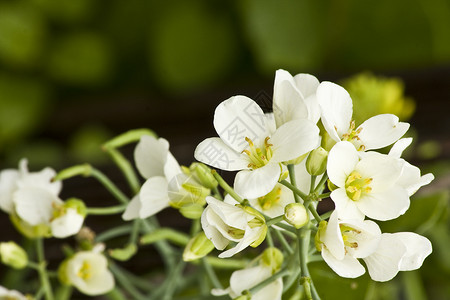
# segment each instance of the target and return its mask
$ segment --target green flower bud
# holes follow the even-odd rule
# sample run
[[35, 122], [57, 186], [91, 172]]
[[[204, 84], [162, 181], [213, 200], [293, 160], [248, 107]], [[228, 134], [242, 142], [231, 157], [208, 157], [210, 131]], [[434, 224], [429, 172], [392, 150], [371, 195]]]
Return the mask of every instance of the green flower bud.
[[317, 251], [321, 252], [322, 250], [322, 237], [325, 233], [326, 227], [327, 229], [328, 222], [323, 220], [319, 224], [318, 230], [315, 236], [315, 246], [317, 250]]
[[327, 182], [328, 189], [332, 192], [333, 191], [337, 189], [338, 187], [335, 185], [328, 179]]
[[26, 252], [18, 245], [15, 242], [11, 241], [9, 242], [4, 242], [0, 243], [0, 254], [2, 263], [15, 269], [21, 269], [25, 268], [28, 262], [28, 257]]
[[209, 253], [215, 248], [212, 242], [208, 239], [203, 231], [192, 238], [189, 241], [184, 250], [183, 255], [183, 261], [192, 261], [201, 258], [205, 256]]
[[120, 248], [112, 249], [108, 251], [109, 255], [113, 258], [120, 261], [126, 261], [130, 259], [137, 251], [137, 246], [134, 244], [129, 244], [124, 247], [125, 248]]
[[69, 259], [66, 259], [60, 264], [57, 272], [58, 278], [61, 283], [65, 285], [71, 285], [71, 282], [67, 275], [67, 264]]
[[302, 203], [291, 203], [287, 205], [286, 205], [285, 209], [284, 220], [286, 221], [297, 229], [298, 229], [305, 225], [309, 222], [309, 216], [308, 212]]
[[13, 213], [14, 214], [10, 214], [10, 219], [13, 224], [19, 232], [28, 238], [32, 239], [46, 237], [51, 237], [51, 228], [50, 226], [45, 224], [41, 224], [34, 226], [33, 226], [26, 222], [21, 219], [20, 217]]
[[311, 175], [316, 176], [323, 174], [326, 170], [327, 164], [327, 160], [328, 152], [324, 149], [325, 148], [319, 147], [310, 152], [310, 153], [306, 161], [306, 168], [307, 172]]
[[261, 262], [266, 265], [271, 267], [272, 269], [272, 274], [276, 273], [280, 269], [284, 259], [282, 252], [279, 249], [272, 247], [265, 249], [261, 257]]
[[218, 182], [217, 181], [214, 177], [211, 172], [211, 168], [210, 168], [203, 164], [201, 163], [195, 162], [190, 165], [189, 169], [192, 175], [205, 187], [209, 189], [214, 189], [218, 186]]
[[292, 164], [294, 164], [295, 165], [300, 163], [307, 157], [308, 153], [304, 154], [294, 159], [290, 160], [284, 163], [287, 165]]
[[203, 205], [196, 203], [191, 203], [189, 204], [183, 205], [183, 206], [179, 208], [179, 212], [186, 218], [191, 219], [198, 219], [200, 218], [202, 214], [204, 209]]

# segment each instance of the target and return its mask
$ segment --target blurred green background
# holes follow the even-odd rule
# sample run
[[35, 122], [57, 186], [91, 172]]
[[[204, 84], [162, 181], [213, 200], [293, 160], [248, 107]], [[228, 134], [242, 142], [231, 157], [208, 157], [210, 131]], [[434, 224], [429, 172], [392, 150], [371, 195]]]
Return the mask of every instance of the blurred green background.
[[[422, 299], [449, 299], [450, 269], [449, 211], [450, 103], [450, 0], [360, 0], [293, 1], [245, 0], [226, 1], [212, 0], [170, 1], [131, 0], [0, 0], [0, 158], [2, 168], [16, 165], [20, 157], [29, 157], [31, 169], [49, 165], [57, 169], [79, 162], [108, 163], [98, 145], [115, 135], [132, 128], [145, 127], [153, 129], [172, 143], [174, 156], [187, 165], [193, 158], [193, 150], [198, 142], [214, 134], [212, 126], [213, 109], [223, 100], [237, 94], [243, 94], [253, 98], [265, 108], [269, 108], [275, 71], [281, 68], [294, 74], [302, 72], [315, 74], [320, 80], [338, 81], [349, 90], [355, 102], [356, 119], [360, 122], [375, 114], [390, 112], [412, 122], [412, 134], [418, 141], [407, 154], [413, 163], [421, 165], [426, 172], [433, 171], [438, 178], [418, 199], [432, 199], [413, 202], [428, 208], [417, 212], [429, 227], [420, 229], [433, 241], [436, 250], [422, 273], [399, 279], [393, 284], [370, 286], [371, 294], [359, 294], [350, 281], [335, 285], [338, 290], [344, 287], [358, 299]], [[422, 290], [410, 294], [404, 288], [408, 282], [421, 282], [420, 276], [425, 278]], [[415, 216], [403, 225], [406, 230], [415, 230], [425, 223], [412, 224]], [[330, 282], [341, 282], [326, 277]]]

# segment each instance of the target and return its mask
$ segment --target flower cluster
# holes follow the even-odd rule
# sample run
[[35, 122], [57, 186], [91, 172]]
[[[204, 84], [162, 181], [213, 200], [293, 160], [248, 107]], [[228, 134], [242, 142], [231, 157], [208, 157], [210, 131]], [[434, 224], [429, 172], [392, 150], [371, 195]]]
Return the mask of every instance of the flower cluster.
[[[103, 147], [126, 177], [132, 193], [128, 196], [98, 170], [89, 165], [79, 165], [57, 172], [49, 167], [39, 172], [28, 172], [26, 160], [20, 161], [19, 170], [5, 170], [0, 173], [0, 208], [9, 215], [12, 222], [23, 235], [36, 241], [38, 263], [29, 260], [27, 253], [15, 243], [0, 243], [0, 253], [3, 263], [17, 269], [31, 267], [38, 271], [46, 299], [53, 300], [51, 285], [46, 272], [42, 237], [65, 238], [76, 234], [76, 247], [65, 247], [66, 258], [58, 266], [58, 279], [64, 287], [74, 287], [83, 294], [93, 296], [115, 291], [116, 279], [130, 296], [137, 299], [146, 299], [146, 292], [153, 299], [170, 299], [177, 291], [176, 276], [181, 277], [186, 263], [199, 261], [210, 282], [202, 287], [215, 295], [228, 295], [234, 299], [280, 300], [286, 290], [294, 290], [298, 297], [304, 293], [308, 299], [321, 299], [309, 272], [308, 263], [322, 259], [339, 277], [356, 278], [365, 273], [365, 265], [371, 278], [376, 281], [389, 281], [399, 272], [418, 269], [433, 249], [427, 238], [412, 232], [382, 233], [378, 221], [392, 220], [406, 213], [410, 205], [410, 197], [420, 188], [435, 179], [432, 174], [421, 175], [420, 170], [402, 158], [402, 153], [412, 142], [412, 138], [402, 138], [410, 126], [391, 114], [375, 115], [358, 126], [352, 118], [353, 106], [351, 97], [343, 87], [331, 82], [321, 82], [310, 74], [292, 75], [279, 69], [275, 76], [272, 113], [265, 113], [257, 102], [245, 96], [234, 96], [220, 103], [215, 110], [213, 124], [218, 136], [204, 139], [195, 149], [194, 156], [197, 161], [188, 166], [180, 165], [170, 151], [168, 141], [145, 129], [131, 131], [106, 142]], [[132, 259], [141, 244], [154, 244], [161, 255], [170, 274], [162, 285], [151, 287], [121, 269], [116, 262]], [[119, 205], [99, 208], [87, 207], [81, 200], [74, 198], [63, 201], [59, 197], [63, 181], [78, 175], [95, 178], [119, 201]], [[159, 226], [155, 215], [170, 207], [192, 222], [190, 234]], [[121, 225], [98, 235], [82, 225], [87, 215], [120, 214]], [[142, 178], [142, 184], [131, 164], [117, 149], [131, 142], [137, 142], [134, 152], [135, 167]], [[235, 269], [229, 280], [229, 288], [224, 288], [214, 269], [230, 265]], [[334, 209], [320, 214], [317, 208], [320, 201], [328, 198], [334, 203]], [[108, 240], [128, 234], [127, 242], [120, 248], [111, 248]], [[218, 170], [237, 171], [231, 186], [220, 176]], [[20, 293], [0, 288], [0, 293], [15, 299], [25, 298]], [[249, 263], [232, 257], [250, 257], [258, 253]], [[177, 251], [171, 243], [184, 247], [184, 251]], [[246, 251], [249, 246], [261, 251]], [[291, 289], [295, 282], [300, 282], [297, 288]], [[213, 252], [214, 248], [222, 252], [217, 255]]]

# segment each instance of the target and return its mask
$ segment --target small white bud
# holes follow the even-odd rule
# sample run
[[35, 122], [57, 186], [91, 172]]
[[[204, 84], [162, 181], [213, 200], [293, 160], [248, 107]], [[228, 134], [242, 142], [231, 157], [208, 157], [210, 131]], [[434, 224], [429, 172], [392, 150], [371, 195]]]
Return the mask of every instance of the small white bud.
[[303, 204], [297, 203], [289, 203], [285, 208], [285, 212], [284, 217], [285, 221], [286, 221], [297, 229], [301, 228], [303, 226], [308, 223], [309, 219], [309, 215], [306, 209]]

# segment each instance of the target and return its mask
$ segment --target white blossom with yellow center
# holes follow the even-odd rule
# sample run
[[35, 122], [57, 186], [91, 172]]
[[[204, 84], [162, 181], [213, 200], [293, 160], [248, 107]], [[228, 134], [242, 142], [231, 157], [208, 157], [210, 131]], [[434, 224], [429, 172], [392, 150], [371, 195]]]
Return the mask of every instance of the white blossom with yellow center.
[[365, 273], [365, 269], [358, 259], [363, 259], [369, 272], [370, 277], [376, 281], [386, 281], [390, 280], [400, 271], [406, 271], [418, 269], [422, 264], [425, 258], [432, 252], [431, 243], [427, 238], [411, 232], [387, 233], [382, 233], [375, 222], [368, 220], [346, 219], [341, 219], [336, 211], [332, 213], [328, 222], [322, 221], [315, 239], [316, 247], [321, 253], [324, 260], [339, 276], [349, 278], [359, 277]]
[[368, 152], [361, 155], [349, 141], [338, 142], [330, 151], [327, 164], [327, 171], [330, 181], [338, 187], [331, 193], [330, 197], [334, 202], [338, 213], [341, 218], [351, 219], [353, 218], [362, 219], [366, 216], [378, 220], [388, 220], [396, 218], [404, 213], [409, 207], [410, 203], [408, 191], [404, 186], [399, 184], [399, 180], [402, 174], [403, 166], [400, 160], [390, 156], [372, 152]]
[[194, 155], [197, 160], [219, 169], [230, 171], [239, 171], [235, 177], [234, 186], [235, 191], [244, 198], [253, 199], [263, 196], [273, 190], [281, 175], [281, 163], [299, 157], [319, 146], [319, 129], [312, 121], [305, 119], [290, 120], [274, 130], [272, 121], [252, 99], [244, 96], [235, 96], [224, 101], [216, 108], [214, 118], [214, 126], [220, 138], [209, 138], [201, 142], [197, 147]]
[[331, 82], [322, 82], [317, 89], [316, 94], [319, 105], [321, 109], [321, 119], [325, 129], [334, 142], [344, 141], [348, 141], [352, 143], [358, 151], [363, 151], [382, 148], [391, 145], [404, 135], [409, 128], [409, 123], [400, 122], [398, 117], [392, 114], [380, 114], [368, 119], [356, 128], [355, 122], [352, 120], [353, 108], [352, 100], [349, 94], [343, 87]]
[[104, 294], [113, 289], [115, 285], [114, 277], [107, 267], [107, 259], [100, 253], [93, 251], [82, 251], [77, 253], [67, 261], [67, 264], [64, 270], [65, 270], [68, 281], [84, 294], [92, 296]]

